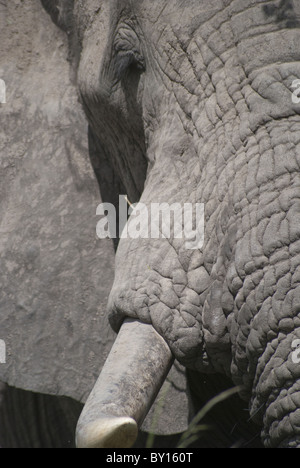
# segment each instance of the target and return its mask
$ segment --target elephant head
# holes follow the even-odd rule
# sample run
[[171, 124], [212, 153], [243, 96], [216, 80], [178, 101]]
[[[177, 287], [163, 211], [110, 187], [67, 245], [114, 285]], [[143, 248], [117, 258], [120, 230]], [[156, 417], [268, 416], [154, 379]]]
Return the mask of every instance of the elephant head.
[[[79, 33], [73, 22], [73, 1], [46, 1], [34, 0], [28, 1], [0, 2], [0, 84], [6, 83], [6, 98], [0, 102], [0, 180], [0, 381], [8, 385], [0, 400], [0, 446], [57, 446], [73, 444], [76, 421], [108, 355], [116, 336], [109, 324], [106, 313], [108, 295], [113, 283], [115, 251], [112, 239], [96, 239], [96, 209], [101, 200], [116, 203], [119, 192], [124, 193], [121, 182], [105, 155], [99, 160], [98, 142], [88, 130], [87, 121], [79, 103], [77, 89], [74, 83], [80, 50], [77, 37]], [[187, 426], [187, 403], [184, 370], [171, 377], [176, 380], [176, 386], [171, 386], [171, 400], [184, 399], [182, 418], [173, 425], [171, 416], [167, 418], [167, 428], [156, 429], [160, 432], [179, 432]], [[47, 423], [36, 414], [47, 415]], [[97, 176], [100, 182], [101, 194], [97, 182]], [[45, 10], [52, 16], [53, 24]], [[94, 162], [95, 174], [90, 159]], [[148, 429], [152, 420], [150, 415]]]
[[[184, 239], [171, 238], [151, 239], [121, 239], [117, 252], [115, 282], [109, 298], [110, 321], [115, 331], [121, 331], [114, 350], [90, 398], [78, 426], [78, 444], [83, 446], [132, 443], [136, 433], [135, 421], [141, 422], [174, 357], [188, 368], [204, 373], [218, 373], [228, 376], [240, 389], [240, 396], [249, 403], [250, 416], [262, 427], [262, 438], [266, 447], [300, 447], [300, 366], [292, 359], [293, 345], [300, 336], [300, 287], [299, 283], [300, 209], [299, 155], [300, 151], [300, 107], [292, 99], [292, 84], [300, 75], [300, 20], [297, 2], [249, 0], [135, 1], [97, 1], [75, 2], [74, 16], [82, 51], [78, 79], [82, 102], [94, 136], [118, 172], [131, 202], [156, 203], [202, 203], [205, 207], [205, 244], [197, 250], [187, 250]], [[140, 330], [138, 350], [129, 330], [131, 326]], [[134, 351], [124, 361], [124, 343]]]
[[[224, 375], [240, 388], [240, 395], [249, 405], [250, 416], [262, 427], [262, 439], [266, 447], [300, 447], [300, 367], [296, 347], [300, 339], [299, 279], [300, 207], [299, 196], [300, 108], [294, 92], [295, 84], [300, 77], [300, 12], [296, 0], [193, 0], [186, 2], [179, 0], [84, 0], [41, 0], [55, 23], [69, 35], [74, 56], [79, 63], [77, 78], [82, 104], [89, 123], [90, 145], [109, 169], [107, 188], [117, 180], [116, 192], [122, 187], [131, 203], [141, 200], [147, 207], [154, 203], [201, 203], [205, 206], [204, 243], [199, 249], [186, 249], [186, 239], [169, 238], [121, 239], [117, 250], [115, 282], [109, 298], [110, 323], [119, 336], [79, 421], [77, 437], [79, 446], [128, 446], [133, 443], [140, 425], [175, 358], [187, 368], [197, 373]], [[62, 321], [59, 306], [48, 325], [46, 301], [35, 296], [32, 308], [21, 297], [11, 303], [17, 310], [15, 327], [6, 305], [14, 297], [9, 288], [22, 281], [28, 290], [37, 285], [37, 277], [30, 286], [25, 272], [33, 272], [42, 262], [37, 224], [28, 225], [24, 256], [16, 263], [13, 232], [17, 221], [24, 220], [13, 199], [8, 197], [1, 239], [6, 251], [4, 283], [6, 294], [2, 301], [1, 332], [7, 328], [7, 348], [19, 355], [20, 368], [11, 372], [10, 365], [0, 369], [2, 378], [14, 385], [33, 388], [27, 377], [40, 343], [54, 342], [50, 324], [56, 324], [58, 343], [69, 343], [75, 360], [66, 373], [65, 362], [49, 376], [51, 392], [68, 394], [79, 399], [91, 378], [92, 372], [87, 365], [97, 351], [99, 340], [93, 317], [94, 303], [90, 315], [72, 314], [64, 294], [58, 295], [57, 281], [62, 277], [51, 265], [51, 254], [43, 275], [43, 284], [50, 284], [45, 298], [64, 308]], [[39, 155], [40, 142], [33, 130], [44, 114], [44, 129], [54, 129], [44, 142], [45, 181], [57, 180], [54, 175], [60, 172], [65, 197], [72, 185], [58, 165], [53, 173], [50, 157], [61, 154], [61, 143], [47, 151], [59, 124], [53, 121], [53, 102], [40, 92], [42, 82], [32, 82], [23, 70], [29, 66], [25, 55], [18, 57], [23, 83], [33, 96], [44, 99], [42, 115], [30, 105], [32, 155]], [[93, 258], [87, 270], [76, 263], [74, 249], [68, 257], [59, 256], [70, 246], [63, 237], [55, 256], [67, 260], [73, 279], [83, 271], [99, 274]], [[44, 67], [51, 81], [51, 66], [59, 57], [44, 39], [44, 21], [35, 42], [37, 57], [42, 51], [48, 58]], [[88, 177], [82, 181], [82, 158], [76, 159], [81, 171], [76, 172], [68, 154], [76, 154], [77, 142], [67, 154], [77, 193], [90, 199]], [[43, 324], [35, 333], [37, 347], [17, 348], [24, 339], [10, 341], [11, 329], [34, 330], [33, 323]], [[70, 145], [81, 139], [82, 133], [72, 133], [71, 129], [79, 126], [83, 116], [70, 113], [59, 122]], [[21, 129], [15, 119], [18, 109], [17, 92], [6, 123], [7, 128]], [[34, 381], [35, 390], [42, 391], [46, 385], [37, 366]], [[35, 157], [31, 165], [25, 157], [23, 177], [34, 177]], [[59, 97], [67, 100], [65, 108], [70, 109], [74, 103], [73, 90]], [[57, 93], [64, 84], [58, 78], [67, 77], [66, 69], [55, 74]], [[56, 354], [43, 349], [43, 361], [52, 361]], [[57, 199], [52, 210], [62, 209], [63, 200]], [[69, 297], [79, 298], [71, 284]], [[98, 179], [105, 179], [101, 166], [97, 171]], [[14, 178], [14, 169], [8, 165], [9, 179]], [[56, 381], [67, 382], [56, 388], [54, 376], [60, 375]], [[5, 36], [5, 47], [16, 50]], [[2, 200], [7, 200], [7, 189], [1, 189]], [[23, 155], [21, 139], [17, 154]], [[85, 358], [79, 367], [76, 357]], [[7, 68], [16, 81], [15, 70]], [[51, 228], [45, 222], [45, 236]], [[25, 183], [21, 177], [16, 189]]]

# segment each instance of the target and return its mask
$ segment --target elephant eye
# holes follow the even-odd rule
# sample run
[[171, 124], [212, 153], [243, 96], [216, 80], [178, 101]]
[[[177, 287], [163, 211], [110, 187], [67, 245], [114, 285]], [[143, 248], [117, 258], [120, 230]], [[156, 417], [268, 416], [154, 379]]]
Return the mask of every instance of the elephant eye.
[[118, 29], [113, 46], [113, 58], [114, 76], [117, 81], [121, 81], [131, 71], [142, 73], [145, 69], [145, 62], [140, 49], [140, 43], [136, 33], [135, 33], [133, 29], [126, 25], [124, 25]]

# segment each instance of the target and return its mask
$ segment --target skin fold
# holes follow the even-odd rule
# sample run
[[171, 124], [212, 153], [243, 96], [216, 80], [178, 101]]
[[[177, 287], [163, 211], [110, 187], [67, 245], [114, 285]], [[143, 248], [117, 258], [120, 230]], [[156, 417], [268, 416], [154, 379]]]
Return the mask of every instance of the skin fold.
[[205, 207], [205, 243], [201, 250], [187, 250], [181, 239], [121, 239], [117, 250], [115, 280], [109, 301], [110, 323], [117, 332], [126, 316], [152, 325], [168, 344], [174, 357], [187, 368], [202, 373], [219, 373], [241, 387], [240, 395], [249, 405], [251, 419], [262, 427], [262, 439], [266, 447], [300, 447], [300, 366], [292, 361], [292, 343], [300, 337], [300, 287], [299, 283], [300, 245], [300, 106], [292, 101], [292, 84], [300, 75], [300, 23], [296, 2], [245, 0], [193, 0], [185, 2], [179, 0], [83, 1], [77, 0], [74, 9], [74, 26], [81, 51], [78, 78], [80, 96], [93, 136], [120, 177], [130, 202], [157, 203], [203, 203]]

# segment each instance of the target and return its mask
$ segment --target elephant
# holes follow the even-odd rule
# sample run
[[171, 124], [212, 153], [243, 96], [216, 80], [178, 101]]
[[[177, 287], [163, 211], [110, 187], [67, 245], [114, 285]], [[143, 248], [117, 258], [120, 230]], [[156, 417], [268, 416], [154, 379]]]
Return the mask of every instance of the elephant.
[[[63, 20], [54, 25], [39, 0], [0, 2], [0, 79], [6, 84], [6, 97], [0, 104], [0, 266], [0, 447], [7, 448], [70, 448], [75, 446], [74, 435], [78, 418], [108, 355], [116, 336], [109, 324], [106, 314], [106, 305], [113, 282], [116, 244], [110, 239], [97, 239], [96, 234], [96, 208], [101, 201], [114, 201], [122, 189], [120, 180], [106, 161], [102, 160], [101, 171], [97, 167], [97, 149], [88, 130], [87, 122], [78, 100], [76, 81], [77, 56], [74, 38], [63, 25], [67, 16], [62, 9]], [[166, 388], [171, 384], [170, 397], [161, 416], [167, 420], [167, 428], [158, 420], [157, 433], [168, 438], [168, 434], [179, 433], [187, 427], [188, 407], [184, 369], [176, 364]], [[183, 409], [177, 421], [169, 415], [173, 403], [177, 407], [180, 401]], [[141, 437], [146, 437], [153, 420], [154, 407], [152, 413], [144, 424]], [[95, 172], [90, 160], [94, 160]], [[101, 180], [98, 185], [97, 174]]]
[[121, 178], [130, 202], [144, 204], [202, 203], [205, 208], [204, 245], [196, 249], [187, 250], [184, 238], [178, 239], [173, 232], [170, 238], [122, 237], [117, 248], [115, 278], [108, 305], [110, 323], [119, 336], [80, 418], [77, 429], [77, 446], [82, 447], [130, 447], [134, 442], [140, 425], [175, 357], [192, 375], [200, 390], [202, 375], [227, 377], [247, 405], [250, 419], [259, 429], [265, 448], [300, 447], [300, 367], [295, 356], [300, 336], [300, 309], [299, 260], [300, 232], [299, 167], [300, 105], [295, 103], [293, 87], [300, 76], [300, 14], [297, 1], [231, 0], [108, 1], [75, 1], [73, 13], [81, 51], [77, 80], [82, 103], [93, 135]]
[[[180, 0], [41, 0], [42, 5], [67, 36], [69, 44], [69, 61], [72, 65], [72, 83], [76, 82], [82, 107], [88, 123], [91, 158], [103, 200], [118, 204], [117, 195], [125, 192], [130, 204], [202, 204], [204, 208], [204, 243], [198, 249], [186, 249], [186, 238], [176, 238], [173, 224], [170, 237], [150, 238], [120, 236], [115, 242], [116, 251], [114, 279], [108, 301], [109, 321], [117, 337], [77, 423], [76, 442], [78, 447], [126, 448], [134, 445], [140, 428], [175, 360], [186, 369], [189, 385], [189, 395], [195, 413], [209, 397], [226, 388], [234, 387], [240, 396], [222, 407], [220, 423], [229, 439], [230, 417], [235, 411], [233, 427], [244, 411], [241, 433], [249, 430], [250, 439], [259, 433], [261, 442], [265, 448], [300, 448], [300, 371], [297, 348], [300, 336], [299, 293], [299, 138], [300, 108], [294, 86], [300, 77], [299, 46], [300, 7], [295, 0], [191, 0], [187, 3]], [[81, 339], [96, 346], [95, 339], [83, 330]], [[61, 388], [55, 393], [74, 398], [74, 393]], [[84, 350], [79, 359], [89, 362]], [[31, 249], [28, 256], [35, 259], [35, 250]], [[84, 372], [84, 364], [76, 375]], [[108, 189], [115, 183], [112, 194]]]

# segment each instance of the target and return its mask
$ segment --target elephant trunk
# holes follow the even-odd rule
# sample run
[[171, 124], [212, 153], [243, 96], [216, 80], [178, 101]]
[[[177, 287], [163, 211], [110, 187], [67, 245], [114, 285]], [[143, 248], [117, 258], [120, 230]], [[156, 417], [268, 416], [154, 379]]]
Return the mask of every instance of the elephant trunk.
[[76, 432], [76, 444], [78, 448], [129, 448], [136, 442], [138, 430], [154, 401], [173, 363], [173, 358], [169, 348], [163, 339], [154, 329], [151, 325], [128, 319], [124, 323], [97, 382], [87, 401], [79, 420]]
[[251, 405], [251, 411], [253, 419], [261, 418], [262, 428], [262, 438], [264, 443], [267, 448], [300, 448], [300, 354], [299, 349], [295, 351], [295, 344], [299, 343], [300, 330], [298, 329], [285, 335], [282, 331], [273, 342], [269, 343], [257, 366], [257, 370], [256, 381], [254, 385], [255, 393]]
[[300, 448], [300, 421], [299, 394], [300, 396], [299, 382], [289, 388], [289, 390], [283, 388], [270, 404], [269, 402], [264, 418], [262, 437], [264, 443], [267, 448]]

